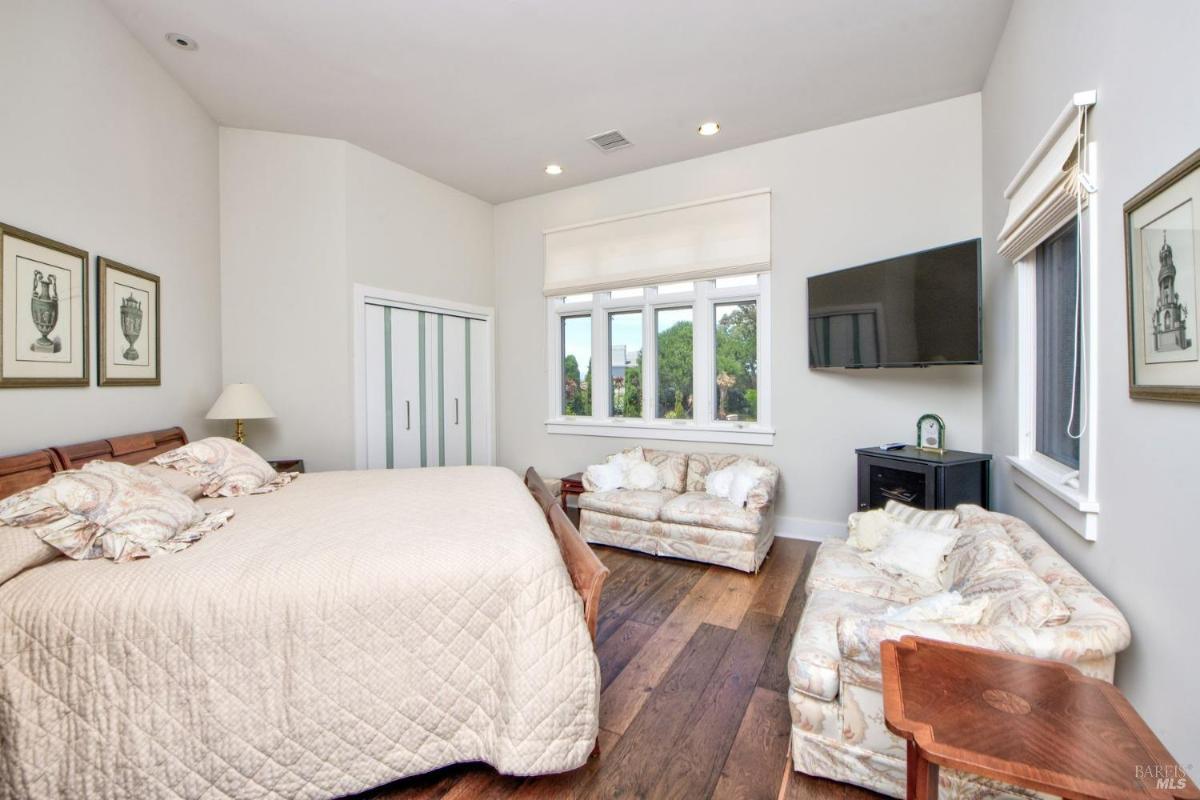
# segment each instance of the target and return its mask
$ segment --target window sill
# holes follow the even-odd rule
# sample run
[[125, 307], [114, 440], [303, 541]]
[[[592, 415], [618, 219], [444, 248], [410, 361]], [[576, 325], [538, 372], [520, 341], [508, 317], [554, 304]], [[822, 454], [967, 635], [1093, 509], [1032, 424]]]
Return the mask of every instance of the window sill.
[[1045, 458], [1020, 458], [1008, 455], [1007, 460], [1013, 468], [1012, 476], [1015, 484], [1056, 516], [1084, 539], [1090, 541], [1096, 541], [1100, 507], [1096, 501], [1088, 498], [1082, 490], [1063, 483], [1063, 478], [1072, 471]]
[[739, 425], [734, 423], [702, 425], [687, 423], [635, 420], [556, 418], [545, 422], [547, 434], [574, 435], [676, 441], [745, 444], [767, 446], [774, 445], [775, 429], [763, 425], [746, 423]]

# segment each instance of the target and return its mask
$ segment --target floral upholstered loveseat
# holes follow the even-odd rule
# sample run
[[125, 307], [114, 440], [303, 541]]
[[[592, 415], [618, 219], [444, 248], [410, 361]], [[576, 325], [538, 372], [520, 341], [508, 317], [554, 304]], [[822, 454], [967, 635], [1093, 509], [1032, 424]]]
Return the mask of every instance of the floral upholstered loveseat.
[[[590, 542], [721, 565], [751, 572], [757, 571], [773, 542], [773, 503], [779, 475], [778, 467], [765, 460], [733, 454], [689, 453], [642, 448], [644, 459], [654, 465], [664, 489], [597, 491], [585, 472], [584, 491], [579, 498], [581, 534]], [[753, 486], [744, 507], [736, 506], [729, 500], [706, 493], [707, 475], [744, 459], [766, 468], [768, 475]]]
[[[1020, 557], [1070, 611], [1066, 623], [1033, 628], [999, 624], [975, 625], [890, 620], [883, 616], [887, 608], [912, 603], [920, 597], [910, 586], [874, 568], [859, 550], [842, 540], [826, 541], [819, 549], [806, 584], [807, 600], [789, 657], [789, 703], [792, 721], [791, 746], [794, 766], [798, 771], [863, 786], [898, 798], [906, 795], [906, 744], [885, 727], [881, 687], [880, 643], [909, 634], [1073, 663], [1085, 674], [1112, 681], [1116, 653], [1128, 647], [1131, 632], [1121, 612], [1020, 519], [970, 506], [958, 506], [960, 536], [946, 566], [956, 585], [965, 577], [953, 570], [987, 570], [987, 565], [966, 556], [982, 536], [1007, 537]], [[1027, 790], [944, 769], [939, 775], [942, 798], [997, 798], [1039, 796]], [[997, 592], [1009, 588], [996, 581]]]

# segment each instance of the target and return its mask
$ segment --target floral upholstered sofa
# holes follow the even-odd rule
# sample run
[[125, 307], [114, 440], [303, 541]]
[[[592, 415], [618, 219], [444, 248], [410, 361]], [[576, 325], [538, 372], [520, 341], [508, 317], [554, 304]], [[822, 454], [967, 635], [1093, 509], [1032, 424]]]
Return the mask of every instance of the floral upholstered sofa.
[[[1065, 622], [1033, 628], [1003, 624], [1003, 617], [975, 625], [892, 620], [884, 616], [889, 608], [908, 605], [921, 598], [910, 585], [876, 569], [859, 550], [841, 539], [822, 543], [806, 582], [807, 599], [789, 657], [789, 703], [792, 720], [791, 746], [794, 766], [798, 771], [863, 786], [898, 798], [906, 795], [906, 745], [886, 729], [881, 692], [880, 643], [908, 634], [1074, 663], [1083, 673], [1111, 682], [1116, 654], [1130, 645], [1130, 629], [1121, 612], [1020, 519], [966, 505], [957, 507], [960, 536], [947, 560], [947, 578], [956, 586], [972, 575], [991, 591], [1008, 592], [1007, 603], [1013, 602], [1012, 585], [987, 576], [988, 565], [971, 553], [987, 537], [1006, 539], [1042, 583], [1036, 595], [1045, 599], [1048, 586]], [[939, 775], [942, 798], [997, 798], [1039, 796], [1027, 790], [944, 769]]]
[[[689, 453], [641, 448], [644, 459], [656, 467], [662, 490], [621, 489], [598, 492], [585, 472], [583, 493], [579, 496], [581, 534], [590, 542], [727, 566], [750, 572], [757, 571], [773, 542], [774, 500], [779, 474], [778, 468], [766, 460], [733, 454]], [[765, 468], [768, 474], [753, 486], [744, 507], [706, 492], [706, 476], [742, 460], [751, 461]]]

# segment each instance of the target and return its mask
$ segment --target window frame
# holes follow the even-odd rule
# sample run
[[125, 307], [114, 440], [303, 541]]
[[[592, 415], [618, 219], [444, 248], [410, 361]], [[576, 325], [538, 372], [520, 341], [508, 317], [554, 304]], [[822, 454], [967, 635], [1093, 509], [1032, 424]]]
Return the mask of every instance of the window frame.
[[[556, 434], [625, 437], [662, 440], [772, 445], [776, 434], [771, 422], [770, 273], [757, 273], [758, 285], [717, 288], [715, 279], [694, 280], [691, 291], [659, 294], [656, 286], [643, 287], [642, 297], [613, 298], [610, 292], [594, 292], [590, 300], [568, 302], [562, 297], [547, 299], [549, 415], [545, 423], [547, 433]], [[715, 342], [715, 304], [750, 301], [757, 302], [758, 420], [730, 422], [715, 419]], [[655, 417], [658, 385], [657, 354], [657, 309], [691, 307], [693, 318], [693, 420], [670, 420]], [[609, 322], [611, 313], [642, 311], [642, 414], [641, 418], [600, 416], [597, 408], [607, 411], [609, 403], [611, 362]], [[562, 344], [559, 329], [562, 316], [592, 315], [592, 417], [567, 416], [562, 413]]]
[[[1007, 456], [1014, 484], [1046, 508], [1087, 541], [1096, 541], [1098, 534], [1100, 506], [1097, 495], [1097, 460], [1099, 420], [1098, 350], [1099, 274], [1098, 192], [1089, 197], [1079, 216], [1076, 238], [1080, 261], [1080, 306], [1082, 379], [1079, 386], [1081, 407], [1087, 421], [1080, 443], [1078, 470], [1037, 451], [1038, 380], [1037, 253], [1040, 245], [1057, 235], [1076, 213], [1075, 208], [1050, 225], [1048, 232], [1016, 261], [1018, 403], [1016, 453]], [[1095, 143], [1089, 143], [1088, 160], [1094, 171], [1096, 162]]]

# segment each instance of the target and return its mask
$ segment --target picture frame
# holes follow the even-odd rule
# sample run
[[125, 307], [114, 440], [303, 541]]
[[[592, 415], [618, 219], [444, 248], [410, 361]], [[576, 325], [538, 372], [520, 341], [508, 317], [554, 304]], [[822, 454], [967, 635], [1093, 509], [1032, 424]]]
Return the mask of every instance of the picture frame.
[[98, 382], [101, 387], [122, 386], [161, 386], [161, 315], [160, 278], [156, 275], [104, 257], [97, 260], [98, 314], [97, 321], [98, 339]]
[[1195, 316], [1200, 298], [1200, 227], [1200, 153], [1198, 149], [1125, 203], [1123, 208], [1126, 272], [1129, 372], [1129, 393], [1132, 398], [1200, 403], [1200, 337]]
[[89, 255], [87, 251], [0, 222], [0, 388], [86, 387], [90, 384], [88, 290]]

